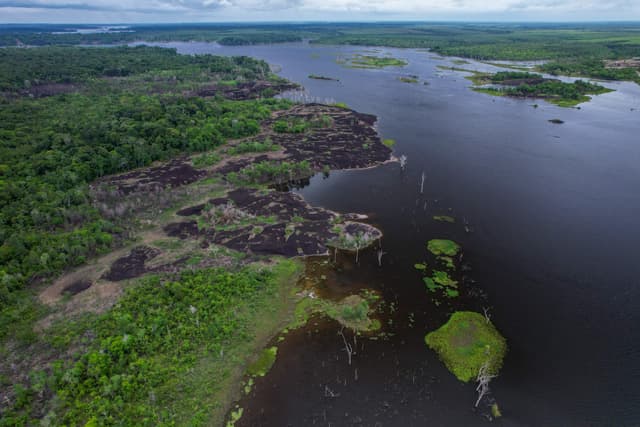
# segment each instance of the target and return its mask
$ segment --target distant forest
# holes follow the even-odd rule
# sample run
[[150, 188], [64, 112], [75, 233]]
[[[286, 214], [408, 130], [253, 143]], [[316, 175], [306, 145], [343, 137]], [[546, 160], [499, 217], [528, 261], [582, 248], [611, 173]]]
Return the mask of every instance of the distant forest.
[[607, 68], [604, 60], [640, 57], [640, 23], [521, 24], [403, 23], [342, 23], [338, 24], [225, 24], [137, 25], [122, 27], [106, 27], [99, 29], [93, 26], [25, 25], [0, 25], [0, 46], [88, 45], [121, 44], [136, 42], [192, 41], [215, 42], [225, 45], [246, 45], [308, 41], [319, 44], [340, 44], [410, 48], [424, 48], [443, 55], [485, 60], [547, 61], [539, 70], [550, 74], [579, 76], [610, 80], [630, 80], [640, 83], [640, 71], [632, 68]]

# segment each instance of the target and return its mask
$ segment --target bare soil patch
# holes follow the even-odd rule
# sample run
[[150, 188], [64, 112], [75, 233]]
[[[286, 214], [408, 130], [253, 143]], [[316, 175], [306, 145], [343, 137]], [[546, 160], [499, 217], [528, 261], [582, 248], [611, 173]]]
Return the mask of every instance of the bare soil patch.
[[122, 174], [99, 179], [94, 186], [98, 184], [105, 184], [110, 187], [115, 189], [119, 195], [126, 195], [135, 192], [155, 191], [179, 187], [192, 183], [204, 177], [206, 172], [195, 169], [184, 157], [172, 160], [159, 166], [145, 168]]
[[190, 93], [191, 96], [209, 97], [218, 96], [233, 100], [245, 100], [271, 96], [290, 90], [297, 89], [299, 85], [289, 82], [274, 82], [262, 80], [256, 81], [239, 82], [234, 85], [216, 84], [200, 88], [195, 91]]

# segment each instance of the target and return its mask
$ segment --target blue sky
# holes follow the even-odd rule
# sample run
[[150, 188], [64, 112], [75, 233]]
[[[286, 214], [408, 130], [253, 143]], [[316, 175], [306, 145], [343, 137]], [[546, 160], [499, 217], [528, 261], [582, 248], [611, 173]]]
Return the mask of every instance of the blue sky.
[[611, 20], [640, 21], [640, 0], [416, 0], [186, 0], [0, 0], [0, 22], [5, 23], [116, 23], [189, 22], [314, 21], [451, 20], [478, 21], [600, 21]]

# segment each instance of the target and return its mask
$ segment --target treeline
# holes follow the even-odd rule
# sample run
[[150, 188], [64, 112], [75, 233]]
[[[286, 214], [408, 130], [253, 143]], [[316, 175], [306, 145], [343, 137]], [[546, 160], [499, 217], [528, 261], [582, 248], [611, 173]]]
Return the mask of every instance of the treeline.
[[60, 31], [60, 28], [51, 26], [18, 29], [10, 27], [0, 32], [0, 46], [49, 46], [56, 45], [60, 46], [122, 44], [140, 41], [155, 42], [182, 41], [216, 42], [226, 45], [248, 45], [270, 43], [278, 43], [300, 41], [306, 33], [298, 27], [284, 28], [273, 26], [261, 26], [249, 27], [243, 26], [185, 25], [147, 26], [135, 25], [125, 29], [104, 32], [86, 33]]
[[599, 85], [594, 84], [579, 80], [572, 83], [567, 83], [553, 80], [548, 80], [538, 84], [522, 84], [515, 87], [508, 87], [499, 89], [504, 93], [510, 96], [533, 97], [539, 97], [543, 98], [550, 97], [557, 97], [566, 100], [579, 100], [583, 99], [585, 95], [592, 94], [599, 94], [609, 92], [610, 90]]
[[413, 48], [427, 48], [442, 55], [463, 57], [486, 61], [493, 60], [550, 60], [543, 71], [606, 79], [620, 79], [638, 81], [636, 70], [607, 70], [602, 60], [640, 57], [640, 25], [631, 23], [621, 24], [501, 24], [383, 23], [355, 24], [244, 24], [232, 25], [210, 24], [160, 25], [134, 25], [118, 32], [86, 33], [64, 32], [65, 28], [47, 25], [30, 27], [8, 26], [0, 29], [0, 46], [31, 45], [123, 44], [138, 41], [160, 42], [167, 41], [191, 41], [214, 42], [229, 45], [293, 42], [308, 38], [312, 43]]
[[604, 61], [596, 59], [589, 59], [585, 60], [565, 61], [554, 61], [543, 64], [538, 67], [539, 70], [553, 75], [568, 75], [589, 77], [604, 80], [623, 80], [634, 81], [640, 85], [640, 70], [632, 68], [606, 68]]
[[246, 57], [226, 57], [207, 55], [180, 55], [173, 49], [143, 46], [136, 47], [116, 47], [108, 49], [65, 47], [51, 47], [36, 49], [12, 48], [0, 49], [0, 91], [12, 91], [29, 88], [34, 85], [49, 83], [82, 83], [92, 79], [103, 77], [125, 77], [152, 72], [164, 74], [173, 70], [175, 75], [191, 76], [201, 74], [211, 79], [231, 79], [244, 78], [250, 80], [269, 74], [269, 66], [265, 62]]
[[508, 71], [504, 71], [502, 72], [498, 72], [490, 76], [490, 80], [496, 83], [503, 82], [508, 80], [512, 80], [535, 79], [542, 78], [542, 76], [538, 74], [526, 72]]
[[[147, 165], [153, 161], [167, 159], [180, 153], [207, 150], [224, 143], [227, 138], [241, 138], [257, 133], [260, 122], [270, 116], [271, 111], [288, 107], [288, 101], [271, 99], [240, 101], [187, 97], [177, 93], [147, 94], [133, 90], [114, 93], [88, 92], [58, 95], [40, 99], [20, 98], [5, 99], [0, 102], [0, 287], [0, 336], [7, 332], [6, 327], [19, 312], [11, 309], [14, 294], [30, 281], [57, 274], [66, 267], [83, 263], [88, 257], [111, 247], [120, 230], [116, 225], [102, 219], [91, 204], [87, 184], [98, 177]], [[245, 58], [185, 57], [158, 49], [118, 48], [98, 52], [110, 60], [98, 60], [93, 49], [64, 49], [75, 62], [66, 67], [66, 73], [73, 82], [98, 74], [105, 62], [126, 64], [135, 52], [148, 60], [136, 70], [153, 73], [168, 67], [178, 70], [192, 66], [194, 62], [214, 74], [224, 75], [231, 71], [249, 77], [267, 64]], [[19, 50], [11, 49], [2, 53], [17, 67], [29, 70], [33, 65], [24, 65], [25, 58], [37, 58], [43, 69], [33, 72], [45, 77], [49, 69], [58, 66], [57, 49], [31, 49], [28, 55]]]

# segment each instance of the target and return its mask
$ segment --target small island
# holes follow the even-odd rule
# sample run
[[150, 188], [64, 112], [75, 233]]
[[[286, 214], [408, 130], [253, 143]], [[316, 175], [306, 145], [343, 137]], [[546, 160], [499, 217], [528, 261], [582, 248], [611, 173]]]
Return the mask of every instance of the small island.
[[473, 91], [496, 96], [505, 96], [517, 98], [540, 98], [561, 107], [574, 107], [579, 104], [590, 100], [590, 95], [598, 95], [614, 91], [603, 86], [581, 80], [576, 80], [571, 83], [563, 82], [557, 79], [546, 78], [540, 74], [517, 71], [503, 71], [495, 73], [486, 73], [452, 67], [445, 67], [445, 69], [472, 73], [467, 78], [474, 83]]
[[425, 338], [426, 344], [432, 349], [437, 352], [440, 358], [447, 367], [460, 381], [467, 382], [475, 379], [483, 369], [488, 375], [497, 375], [502, 365], [503, 359], [507, 351], [506, 341], [489, 320], [479, 313], [466, 311], [459, 311], [454, 313], [446, 323], [438, 329], [427, 334]]
[[307, 76], [310, 79], [321, 80], [330, 81], [334, 81], [339, 82], [340, 80], [336, 78], [321, 75], [311, 74]]
[[373, 69], [377, 68], [394, 67], [402, 67], [408, 64], [406, 61], [388, 56], [383, 57], [367, 55], [355, 54], [350, 58], [345, 60], [341, 60], [338, 62], [350, 68]]
[[414, 84], [419, 82], [418, 77], [419, 76], [414, 75], [410, 75], [408, 76], [402, 76], [397, 79], [400, 81], [406, 83], [410, 83]]

